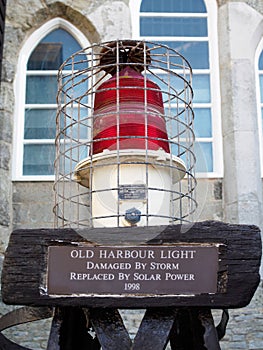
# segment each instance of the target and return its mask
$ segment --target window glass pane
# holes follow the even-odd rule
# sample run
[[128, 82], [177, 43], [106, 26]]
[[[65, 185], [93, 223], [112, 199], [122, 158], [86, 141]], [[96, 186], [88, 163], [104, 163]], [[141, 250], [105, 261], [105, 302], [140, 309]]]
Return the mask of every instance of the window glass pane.
[[[195, 142], [194, 148], [194, 152], [196, 157], [196, 164], [195, 168], [196, 172], [201, 173], [209, 172], [213, 172], [213, 159], [212, 142]], [[188, 146], [182, 142], [180, 143], [180, 147], [176, 142], [170, 146], [173, 154], [180, 157], [184, 162], [187, 162], [186, 155], [186, 151], [184, 147]]]
[[175, 138], [174, 140], [170, 142], [170, 148], [172, 152], [172, 154], [180, 158], [186, 163], [187, 163], [186, 157], [187, 153], [187, 149], [189, 148], [184, 142], [180, 142], [180, 144], [178, 144], [178, 142]]
[[88, 64], [87, 60], [91, 58], [88, 58], [88, 53], [80, 53], [76, 56], [70, 57], [72, 56], [66, 57], [66, 62], [63, 68], [65, 70], [74, 70], [74, 71], [87, 69], [88, 65]]
[[[163, 41], [159, 43], [166, 45], [171, 48], [175, 50], [187, 59], [193, 69], [209, 69], [209, 61], [208, 42], [206, 41], [199, 42], [187, 41], [174, 42], [172, 41]], [[162, 53], [162, 48], [154, 50], [154, 53]], [[172, 63], [179, 63], [178, 59], [171, 58]]]
[[88, 81], [89, 80], [85, 79], [84, 73], [80, 75], [74, 75], [74, 77], [70, 76], [72, 75], [65, 76], [62, 81], [63, 86], [63, 90], [66, 94], [62, 97], [64, 98], [64, 103], [68, 102], [74, 99], [80, 99], [81, 97], [81, 102], [83, 103], [87, 103], [88, 101], [87, 93], [88, 87]]
[[[169, 92], [170, 95], [169, 98], [171, 102], [176, 102], [175, 100], [175, 96], [179, 96], [182, 99], [184, 99], [184, 93], [188, 86], [184, 79], [179, 78], [177, 75], [169, 75], [169, 80], [167, 75], [165, 74], [158, 74], [159, 80], [157, 77], [150, 75], [150, 80], [155, 82], [161, 90], [161, 91], [163, 95], [163, 102], [166, 103], [168, 99], [168, 97], [167, 93]], [[185, 79], [189, 79], [188, 75]]]
[[65, 30], [58, 28], [47, 35], [47, 36], [41, 41], [45, 43], [48, 42], [57, 42], [62, 43], [63, 48], [62, 53], [62, 57], [63, 61], [74, 53], [82, 49], [81, 48], [81, 47], [71, 34], [70, 34]]
[[[159, 43], [167, 46], [173, 49], [178, 53], [170, 54], [169, 58], [169, 62], [171, 69], [182, 69], [185, 64], [181, 57], [177, 54], [179, 54], [185, 57], [193, 69], [209, 69], [209, 64], [208, 41], [197, 42], [183, 41], [184, 42], [163, 41], [159, 41]], [[164, 52], [164, 48], [152, 45], [153, 46], [149, 45], [149, 47], [156, 47], [151, 51], [152, 55], [152, 63], [154, 67], [159, 68], [157, 67], [163, 68], [167, 67], [167, 60], [165, 56], [161, 56]]]
[[179, 18], [165, 17], [140, 17], [140, 28], [142, 36], [191, 36], [195, 37], [203, 36], [207, 36], [207, 22], [206, 18], [189, 18], [183, 17]]
[[190, 136], [188, 128], [186, 127], [189, 123], [189, 120], [193, 119], [192, 118], [192, 114], [190, 109], [172, 108], [165, 108], [166, 126], [166, 128], [169, 138], [174, 139], [178, 139], [176, 138], [180, 137], [180, 139], [187, 138]]
[[259, 60], [258, 68], [261, 70], [263, 70], [263, 50], [260, 55]]
[[81, 48], [77, 41], [66, 31], [62, 29], [56, 29], [47, 35], [38, 45], [32, 53], [29, 59], [27, 70], [57, 70], [62, 63], [70, 56], [74, 53], [80, 50]]
[[194, 149], [197, 161], [196, 162], [196, 172], [212, 172], [213, 170], [213, 166], [212, 147], [212, 143], [208, 142], [207, 143], [203, 142], [197, 142], [195, 143], [195, 147]]
[[193, 102], [200, 103], [209, 103], [210, 101], [210, 76], [207, 74], [202, 74], [198, 75], [193, 75], [193, 80], [192, 85], [194, 93], [194, 95]]
[[63, 61], [62, 54], [62, 44], [60, 43], [40, 43], [32, 53], [28, 62], [28, 70], [57, 70], [60, 65], [61, 65]]
[[[166, 49], [158, 45], [148, 44], [148, 47], [151, 48], [151, 62], [154, 68], [167, 68], [167, 64], [168, 64], [167, 60], [169, 59], [169, 65], [171, 69], [183, 69], [186, 63], [185, 62], [180, 55], [179, 51], [174, 52], [170, 51], [169, 57], [166, 56]], [[161, 42], [159, 41], [158, 43], [166, 45], [174, 49], [174, 46], [177, 46], [172, 42]]]
[[141, 7], [140, 11], [147, 12], [198, 12], [203, 13], [201, 12], [206, 12], [206, 8], [203, 0], [142, 0]]
[[196, 137], [211, 137], [212, 135], [211, 115], [211, 111], [210, 108], [195, 108], [194, 111], [194, 116], [195, 114], [194, 121], [194, 128]]
[[55, 122], [56, 118], [56, 109], [26, 109], [25, 114], [25, 118], [24, 139], [54, 139], [56, 135], [56, 126]]
[[[24, 139], [54, 139], [56, 135], [56, 109], [26, 109], [25, 116]], [[65, 128], [65, 124], [66, 122], [68, 127], [65, 132], [68, 137], [72, 138], [88, 139], [88, 134], [89, 128], [87, 124], [89, 122], [89, 118], [87, 118], [87, 113], [86, 109], [82, 108], [69, 108], [68, 115], [73, 117], [64, 118], [62, 114], [60, 124], [61, 130]], [[82, 123], [78, 122], [78, 120], [82, 120]]]
[[[68, 107], [68, 109], [64, 108], [64, 112], [67, 113], [68, 117], [66, 118], [61, 113], [60, 125], [60, 129], [63, 130], [64, 128], [65, 135], [72, 139], [87, 139], [90, 137], [91, 121], [92, 117], [88, 116], [88, 112], [87, 109], [83, 108], [72, 108]], [[61, 136], [64, 138], [64, 135]]]
[[55, 145], [46, 144], [42, 145], [36, 144], [32, 144], [28, 145], [24, 145], [24, 156], [23, 171], [23, 175], [54, 175], [54, 165], [53, 165], [55, 158]]
[[[179, 78], [175, 75], [170, 75], [170, 80], [167, 79], [167, 75], [163, 74], [158, 74], [159, 79], [153, 76], [149, 78], [156, 83], [159, 87], [163, 93], [163, 98], [164, 104], [167, 100], [167, 96], [166, 92], [168, 92], [170, 86], [170, 93], [179, 96], [183, 99], [184, 98], [183, 94], [184, 90], [187, 86], [184, 80]], [[210, 75], [206, 74], [193, 75], [192, 85], [194, 93], [193, 102], [200, 103], [210, 103]], [[190, 78], [186, 76], [186, 80]]]
[[27, 76], [26, 87], [26, 103], [29, 104], [56, 104], [57, 86], [57, 80], [56, 76], [39, 76], [35, 75], [37, 76]]
[[70, 145], [64, 144], [62, 142], [60, 152], [65, 154], [65, 157], [60, 157], [60, 162], [59, 166], [60, 168], [60, 172], [64, 174], [68, 174], [72, 173], [77, 164], [80, 160], [85, 158], [88, 157], [90, 150], [89, 152], [89, 147], [85, 145], [80, 146], [79, 144], [75, 144], [73, 143]]

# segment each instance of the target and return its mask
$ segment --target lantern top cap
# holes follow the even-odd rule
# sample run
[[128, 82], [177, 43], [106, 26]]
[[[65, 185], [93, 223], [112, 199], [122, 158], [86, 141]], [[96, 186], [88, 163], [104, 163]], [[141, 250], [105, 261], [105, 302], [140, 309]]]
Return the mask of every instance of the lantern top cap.
[[139, 73], [143, 71], [151, 62], [150, 51], [148, 47], [143, 41], [128, 40], [119, 41], [107, 43], [100, 51], [100, 59], [99, 64], [105, 72], [112, 75], [116, 74], [117, 70], [117, 66], [119, 65], [120, 69], [129, 66]]

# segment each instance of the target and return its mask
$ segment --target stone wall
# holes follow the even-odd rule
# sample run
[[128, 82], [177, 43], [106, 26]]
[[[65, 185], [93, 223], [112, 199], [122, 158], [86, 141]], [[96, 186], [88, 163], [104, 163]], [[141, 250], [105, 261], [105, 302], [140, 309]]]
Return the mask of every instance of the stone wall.
[[54, 200], [53, 183], [33, 182], [17, 182], [13, 184], [13, 192], [12, 196], [13, 208], [13, 229], [28, 228], [54, 228], [54, 217], [52, 209], [54, 204]]

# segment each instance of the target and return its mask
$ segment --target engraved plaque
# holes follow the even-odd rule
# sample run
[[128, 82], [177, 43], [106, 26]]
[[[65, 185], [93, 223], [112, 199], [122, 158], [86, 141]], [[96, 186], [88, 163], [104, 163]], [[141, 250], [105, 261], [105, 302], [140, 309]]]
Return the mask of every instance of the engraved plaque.
[[142, 200], [146, 199], [146, 186], [143, 184], [127, 184], [125, 185], [120, 185], [119, 188], [119, 199], [122, 200]]
[[80, 246], [76, 247], [62, 246], [49, 246], [48, 261], [47, 284], [48, 295], [111, 295], [115, 296], [122, 295], [128, 296], [171, 295], [190, 295], [204, 293], [217, 293], [218, 247], [214, 245], [186, 245], [152, 246]]

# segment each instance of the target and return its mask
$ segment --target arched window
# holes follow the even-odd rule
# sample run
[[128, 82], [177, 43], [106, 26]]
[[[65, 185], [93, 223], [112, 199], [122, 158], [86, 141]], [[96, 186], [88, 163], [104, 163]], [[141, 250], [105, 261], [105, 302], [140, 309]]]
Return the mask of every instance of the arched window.
[[56, 118], [57, 72], [59, 67], [67, 58], [87, 44], [88, 42], [80, 32], [66, 21], [58, 18], [47, 23], [30, 37], [21, 52], [16, 83], [16, 95], [15, 128], [14, 149], [15, 153], [13, 171], [13, 176], [14, 180], [49, 180], [53, 179], [54, 171], [55, 148], [54, 141], [56, 133]]
[[184, 56], [189, 62], [193, 69], [193, 81], [194, 97], [193, 104], [195, 116], [195, 130], [196, 140], [195, 151], [197, 158], [197, 173], [207, 173], [213, 176], [222, 176], [222, 147], [221, 132], [220, 109], [220, 97], [218, 63], [217, 32], [217, 8], [216, 1], [192, 0], [168, 0], [164, 1], [146, 0], [139, 1], [131, 0], [131, 8], [134, 37], [161, 43], [173, 48]]

